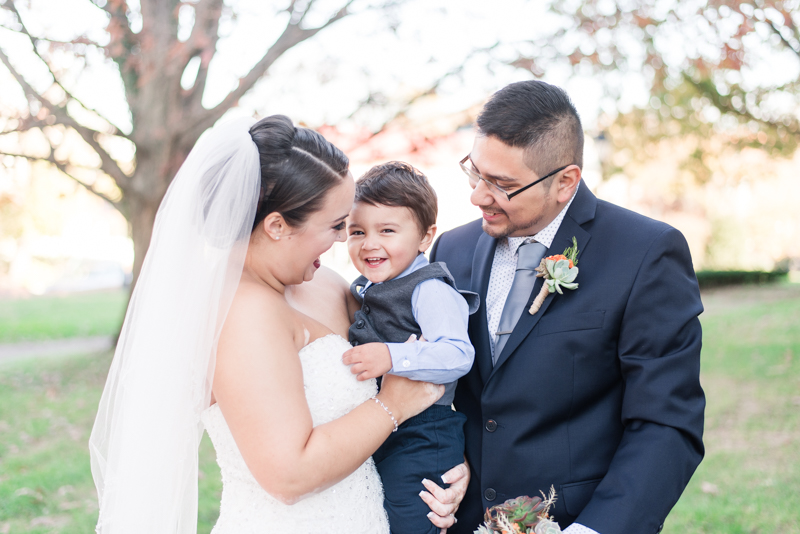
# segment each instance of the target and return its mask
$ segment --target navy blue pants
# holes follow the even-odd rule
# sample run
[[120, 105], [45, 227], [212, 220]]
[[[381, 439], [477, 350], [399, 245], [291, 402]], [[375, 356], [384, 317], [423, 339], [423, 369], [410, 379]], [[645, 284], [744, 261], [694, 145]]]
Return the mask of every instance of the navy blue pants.
[[439, 530], [428, 519], [429, 508], [419, 495], [420, 491], [426, 490], [421, 479], [426, 478], [444, 487], [441, 477], [445, 472], [464, 461], [464, 439], [463, 426], [467, 417], [452, 410], [450, 406], [434, 405], [428, 409], [403, 423], [384, 443], [373, 456], [384, 487], [384, 506], [387, 512], [392, 534], [438, 534]]

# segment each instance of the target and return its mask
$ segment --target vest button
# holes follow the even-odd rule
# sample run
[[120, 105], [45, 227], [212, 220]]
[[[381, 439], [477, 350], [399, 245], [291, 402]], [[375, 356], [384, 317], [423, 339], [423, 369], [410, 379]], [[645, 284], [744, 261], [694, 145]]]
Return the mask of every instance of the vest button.
[[497, 496], [496, 491], [492, 488], [487, 488], [484, 493], [484, 498], [488, 501], [493, 501], [495, 500]]
[[488, 432], [493, 432], [497, 429], [498, 425], [496, 421], [494, 420], [490, 419], [486, 422], [485, 427]]
[[355, 340], [351, 342], [351, 345], [354, 347], [359, 345], [359, 342], [356, 340]]
[[370, 307], [367, 305], [366, 304], [363, 308], [363, 312], [366, 314], [369, 314], [370, 312]]
[[359, 319], [355, 324], [356, 328], [359, 329], [363, 329], [365, 325], [365, 321], [363, 319]]

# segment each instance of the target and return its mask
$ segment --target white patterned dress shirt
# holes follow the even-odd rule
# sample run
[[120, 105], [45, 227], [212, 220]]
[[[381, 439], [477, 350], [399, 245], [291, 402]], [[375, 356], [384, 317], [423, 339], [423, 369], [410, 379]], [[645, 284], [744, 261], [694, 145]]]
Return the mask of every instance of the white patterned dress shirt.
[[488, 325], [489, 331], [492, 337], [492, 356], [497, 338], [496, 334], [505, 302], [512, 285], [516, 269], [518, 254], [518, 248], [525, 242], [532, 239], [549, 248], [567, 212], [577, 193], [578, 187], [568, 203], [550, 224], [533, 236], [509, 237], [500, 240], [496, 247], [487, 292], [486, 301]]
[[[550, 247], [567, 212], [577, 193], [578, 187], [568, 203], [551, 223], [542, 230], [533, 236], [513, 237], [508, 237], [499, 241], [496, 248], [492, 266], [486, 298], [488, 326], [492, 338], [491, 349], [494, 356], [494, 345], [497, 340], [496, 334], [506, 299], [511, 288], [516, 270], [518, 248], [525, 242], [532, 239], [546, 246]], [[574, 523], [564, 530], [564, 534], [600, 534], [592, 529], [578, 523]]]

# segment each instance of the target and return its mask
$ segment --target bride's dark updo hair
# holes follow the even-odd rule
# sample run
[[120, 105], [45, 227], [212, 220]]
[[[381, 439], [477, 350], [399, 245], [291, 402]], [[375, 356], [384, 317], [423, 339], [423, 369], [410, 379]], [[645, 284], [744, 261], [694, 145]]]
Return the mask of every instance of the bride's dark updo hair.
[[269, 213], [279, 212], [291, 227], [301, 227], [313, 213], [320, 209], [329, 190], [336, 185], [347, 175], [349, 162], [344, 153], [318, 133], [307, 128], [295, 127], [288, 117], [281, 115], [273, 115], [260, 120], [250, 128], [249, 132], [259, 152], [261, 172], [261, 186], [253, 230]]

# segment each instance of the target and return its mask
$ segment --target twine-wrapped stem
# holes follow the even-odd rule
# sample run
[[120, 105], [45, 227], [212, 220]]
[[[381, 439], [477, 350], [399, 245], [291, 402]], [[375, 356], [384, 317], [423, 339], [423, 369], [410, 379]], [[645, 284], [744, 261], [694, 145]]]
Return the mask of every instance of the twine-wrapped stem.
[[535, 270], [537, 273], [535, 277], [544, 278], [545, 282], [542, 286], [538, 294], [529, 309], [529, 314], [533, 315], [537, 313], [541, 307], [550, 292], [549, 287], [546, 281], [550, 278], [546, 269], [545, 258], [543, 258], [538, 266]]
[[545, 283], [541, 288], [538, 294], [534, 300], [528, 312], [532, 315], [536, 314], [539, 310], [544, 302], [546, 298], [550, 293], [548, 285]]

